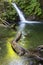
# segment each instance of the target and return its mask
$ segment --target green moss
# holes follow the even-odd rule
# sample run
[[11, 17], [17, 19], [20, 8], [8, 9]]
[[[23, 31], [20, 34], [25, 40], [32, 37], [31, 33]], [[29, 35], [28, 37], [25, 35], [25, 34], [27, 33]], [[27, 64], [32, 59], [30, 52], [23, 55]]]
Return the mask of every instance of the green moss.
[[0, 39], [5, 38], [7, 38], [14, 37], [16, 32], [11, 29], [0, 26]]

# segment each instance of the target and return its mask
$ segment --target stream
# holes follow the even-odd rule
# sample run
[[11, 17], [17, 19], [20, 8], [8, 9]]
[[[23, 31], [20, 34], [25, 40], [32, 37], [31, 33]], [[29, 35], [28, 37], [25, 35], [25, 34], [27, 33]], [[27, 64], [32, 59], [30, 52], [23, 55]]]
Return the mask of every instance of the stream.
[[[24, 24], [20, 25], [17, 27], [18, 30], [17, 31], [19, 30], [19, 28], [20, 28], [20, 31], [22, 31], [22, 36], [20, 40], [19, 43], [22, 47], [24, 47], [25, 49], [29, 49], [32, 48], [32, 49], [36, 48], [37, 46], [39, 46], [39, 45], [43, 45], [43, 24], [38, 24], [36, 23], [36, 24], [28, 24], [26, 23], [25, 25]], [[41, 64], [39, 63], [39, 64], [37, 64], [37, 62], [36, 63], [34, 59], [31, 58], [28, 58], [23, 56], [19, 56], [13, 50], [11, 46], [10, 41], [8, 41], [8, 38], [4, 37], [4, 38], [0, 38], [0, 65], [43, 65], [43, 64]], [[14, 32], [11, 32], [10, 30], [7, 31], [7, 29], [6, 29], [3, 31], [3, 29], [1, 29], [1, 27], [0, 27], [0, 30], [1, 30], [0, 34], [4, 35], [5, 36], [5, 34], [4, 33], [2, 34], [2, 32], [5, 32], [6, 31], [6, 33], [11, 35], [10, 32], [13, 33], [13, 38], [16, 35]], [[20, 27], [22, 27], [21, 29]], [[12, 37], [9, 37], [12, 38]], [[7, 40], [5, 41], [5, 40]], [[9, 33], [8, 33], [9, 32]], [[3, 42], [2, 42], [3, 41]]]

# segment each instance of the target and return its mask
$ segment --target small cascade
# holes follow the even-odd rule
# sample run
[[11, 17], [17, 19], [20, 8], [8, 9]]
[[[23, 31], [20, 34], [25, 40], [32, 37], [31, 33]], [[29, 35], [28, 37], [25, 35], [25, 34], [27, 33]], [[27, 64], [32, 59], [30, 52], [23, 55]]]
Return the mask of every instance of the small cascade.
[[32, 21], [27, 21], [24, 16], [22, 12], [17, 6], [15, 3], [12, 3], [12, 4], [15, 8], [20, 18], [20, 22], [25, 23], [31, 24], [32, 23], [40, 23], [42, 22]]
[[23, 31], [24, 29], [26, 24], [24, 23], [33, 24], [38, 24], [42, 22], [32, 21], [27, 21], [24, 16], [22, 12], [17, 6], [15, 3], [12, 3], [12, 4], [16, 10], [19, 16], [20, 20], [20, 24], [18, 29], [19, 31]]
[[21, 21], [25, 21], [25, 18], [23, 14], [20, 10], [15, 3], [12, 3], [12, 4], [15, 8], [19, 16]]
[[22, 21], [22, 23], [34, 24], [38, 24], [42, 22], [33, 21], [29, 21], [25, 20], [26, 21]]

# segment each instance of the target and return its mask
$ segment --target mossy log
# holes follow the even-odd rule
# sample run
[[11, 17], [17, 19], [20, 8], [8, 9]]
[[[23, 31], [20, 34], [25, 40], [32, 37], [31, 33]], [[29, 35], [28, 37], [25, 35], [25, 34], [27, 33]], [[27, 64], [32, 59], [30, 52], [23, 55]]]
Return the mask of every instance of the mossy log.
[[[18, 42], [20, 39], [22, 35], [22, 33], [20, 31], [17, 35], [16, 39], [12, 41], [11, 45], [14, 51], [21, 56], [24, 56], [34, 58], [34, 59], [39, 61], [43, 61], [43, 58], [40, 51], [42, 50], [43, 50], [43, 45], [41, 46], [39, 46], [33, 50], [32, 49], [28, 50], [25, 49], [21, 47], [18, 43]], [[40, 47], [40, 50], [39, 49]]]

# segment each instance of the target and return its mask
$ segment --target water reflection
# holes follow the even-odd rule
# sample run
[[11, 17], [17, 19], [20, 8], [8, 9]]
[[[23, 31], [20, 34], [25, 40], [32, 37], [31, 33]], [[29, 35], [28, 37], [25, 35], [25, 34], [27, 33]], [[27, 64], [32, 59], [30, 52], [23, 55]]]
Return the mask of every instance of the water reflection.
[[[19, 57], [13, 50], [10, 43], [12, 39], [13, 39], [15, 35], [14, 30], [13, 32], [13, 37], [11, 37], [12, 35], [8, 38], [4, 37], [6, 38], [0, 38], [0, 65], [33, 65], [31, 64], [35, 65], [39, 65], [41, 64], [37, 64], [33, 59], [23, 57]], [[22, 30], [23, 34], [21, 39], [19, 43], [21, 46], [27, 49], [34, 48], [41, 44], [43, 44], [43, 24], [34, 24], [36, 25], [25, 24]], [[7, 32], [8, 34], [9, 29]], [[20, 27], [22, 27], [21, 25]], [[18, 26], [18, 28], [19, 28], [19, 27]], [[10, 32], [11, 32], [11, 31], [10, 30]], [[33, 63], [33, 61], [34, 61], [34, 62]]]
[[32, 65], [33, 63], [34, 62], [29, 60], [31, 59], [24, 57], [20, 58], [19, 60], [17, 59], [12, 60], [9, 64], [10, 65]]
[[24, 32], [20, 41], [20, 44], [24, 47], [29, 49], [30, 48], [34, 48], [41, 44], [43, 44], [43, 35], [42, 37], [43, 33], [43, 24], [37, 24], [29, 25], [31, 24], [26, 24], [24, 29], [23, 32]]
[[23, 31], [24, 29], [26, 24], [25, 23], [21, 23], [20, 21], [18, 31], [24, 32]]

